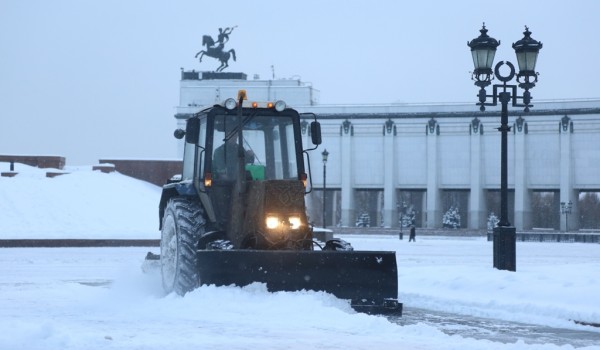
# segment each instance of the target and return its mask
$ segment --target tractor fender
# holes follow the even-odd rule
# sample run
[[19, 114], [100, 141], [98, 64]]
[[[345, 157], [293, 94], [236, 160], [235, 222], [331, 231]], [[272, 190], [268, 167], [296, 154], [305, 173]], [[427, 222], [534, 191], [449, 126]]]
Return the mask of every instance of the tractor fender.
[[159, 204], [159, 230], [162, 230], [162, 223], [165, 211], [167, 204], [172, 197], [179, 196], [196, 196], [196, 192], [194, 188], [192, 183], [187, 181], [183, 181], [181, 182], [169, 183], [163, 186], [163, 188]]

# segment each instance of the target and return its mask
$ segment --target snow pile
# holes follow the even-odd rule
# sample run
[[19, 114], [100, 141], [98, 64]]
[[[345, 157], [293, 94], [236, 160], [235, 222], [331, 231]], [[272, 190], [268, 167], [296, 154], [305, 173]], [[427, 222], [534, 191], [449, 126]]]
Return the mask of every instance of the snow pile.
[[[115, 172], [107, 174], [89, 169], [72, 168], [63, 170], [66, 174], [51, 178], [46, 177], [46, 171], [62, 171], [55, 169], [40, 169], [21, 164], [16, 164], [17, 175], [13, 177], [0, 177], [0, 239], [35, 238], [122, 238], [159, 239], [158, 222], [158, 205], [160, 197], [160, 188], [149, 183], [137, 180]], [[0, 171], [9, 171], [9, 163], [0, 163]]]

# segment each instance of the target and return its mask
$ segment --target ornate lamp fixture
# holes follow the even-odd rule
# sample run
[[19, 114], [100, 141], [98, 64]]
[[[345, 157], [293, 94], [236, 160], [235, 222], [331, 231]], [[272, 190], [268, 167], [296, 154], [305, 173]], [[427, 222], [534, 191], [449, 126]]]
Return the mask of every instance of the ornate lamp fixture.
[[[512, 45], [512, 46], [515, 51], [519, 68], [519, 72], [517, 75], [517, 80], [520, 84], [519, 87], [527, 90], [534, 87], [537, 80], [538, 74], [535, 70], [535, 68], [539, 51], [542, 47], [542, 43], [531, 38], [531, 33], [526, 25], [523, 38]], [[525, 81], [521, 83], [521, 81], [524, 77]]]
[[[498, 129], [501, 133], [501, 165], [500, 188], [501, 201], [500, 220], [498, 224], [494, 229], [494, 267], [503, 270], [516, 271], [516, 230], [508, 220], [508, 180], [507, 135], [510, 130], [508, 123], [508, 104], [511, 103], [513, 107], [524, 107], [525, 113], [532, 107], [530, 89], [534, 87], [537, 80], [538, 74], [535, 70], [539, 51], [542, 47], [541, 43], [531, 38], [531, 32], [525, 27], [524, 37], [512, 45], [517, 57], [519, 72], [516, 77], [519, 87], [525, 90], [522, 96], [518, 96], [516, 84], [507, 84], [515, 78], [515, 67], [512, 63], [501, 61], [497, 63], [492, 72], [492, 67], [497, 47], [501, 45], [499, 41], [487, 35], [485, 23], [480, 31], [480, 36], [467, 43], [471, 50], [474, 67], [472, 79], [479, 88], [478, 99], [481, 112], [485, 111], [485, 107], [501, 105], [501, 124]], [[486, 89], [495, 77], [502, 83], [494, 84], [492, 94], [488, 95]], [[510, 70], [508, 75], [501, 75], [500, 69], [505, 63]], [[492, 98], [492, 102], [487, 102], [487, 97]]]
[[493, 75], [491, 66], [492, 67], [497, 47], [500, 45], [501, 42], [487, 35], [488, 30], [486, 28], [484, 23], [480, 32], [480, 36], [467, 43], [471, 50], [474, 65], [473, 80], [476, 80], [475, 86], [484, 87], [490, 85]]

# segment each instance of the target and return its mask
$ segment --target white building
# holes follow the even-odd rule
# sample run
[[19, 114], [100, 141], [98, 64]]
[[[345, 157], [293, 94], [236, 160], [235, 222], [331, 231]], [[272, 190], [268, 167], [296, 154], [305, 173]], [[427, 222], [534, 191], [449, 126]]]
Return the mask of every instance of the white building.
[[[309, 214], [315, 223], [321, 223], [323, 176], [322, 150], [327, 149], [329, 155], [326, 167], [327, 209], [327, 223], [331, 225], [354, 226], [358, 216], [367, 213], [371, 219], [371, 224], [398, 228], [399, 212], [412, 208], [416, 214], [415, 225], [422, 227], [442, 227], [442, 216], [451, 207], [458, 208], [462, 218], [462, 227], [485, 230], [490, 212], [499, 210], [500, 166], [500, 133], [496, 130], [499, 126], [500, 108], [489, 108], [483, 114], [474, 103], [451, 104], [323, 105], [319, 105], [319, 91], [299, 80], [248, 80], [240, 73], [228, 73], [235, 79], [210, 79], [210, 73], [200, 80], [197, 72], [182, 72], [180, 103], [175, 116], [181, 128], [184, 120], [202, 106], [211, 105], [236, 96], [239, 89], [244, 89], [256, 100], [282, 100], [300, 112], [312, 112], [317, 114], [322, 127], [323, 143], [309, 158], [314, 191], [308, 198]], [[600, 192], [600, 99], [595, 100], [533, 101], [534, 106], [528, 114], [521, 109], [509, 107], [509, 124], [513, 126], [509, 139], [509, 221], [519, 230], [548, 225], [536, 219], [532, 212], [532, 201], [542, 194], [553, 196], [554, 228], [565, 230], [568, 221], [569, 230], [578, 229], [578, 200], [580, 192]], [[561, 215], [559, 202], [574, 202], [571, 215]], [[310, 144], [308, 128], [303, 128], [305, 147]]]

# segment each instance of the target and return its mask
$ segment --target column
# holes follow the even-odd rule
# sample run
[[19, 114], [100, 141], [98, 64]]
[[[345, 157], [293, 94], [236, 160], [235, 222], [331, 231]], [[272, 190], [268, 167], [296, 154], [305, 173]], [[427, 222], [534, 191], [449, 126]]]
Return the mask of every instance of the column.
[[337, 205], [338, 202], [340, 197], [340, 191], [333, 191], [329, 193], [331, 195], [333, 199], [333, 203], [331, 211], [331, 220], [332, 226], [336, 226], [341, 223], [340, 219], [338, 218], [341, 218], [341, 214], [339, 214], [339, 209]]
[[438, 146], [438, 139], [440, 131], [439, 125], [435, 119], [431, 117], [426, 126], [426, 132], [427, 136], [426, 140], [427, 146], [427, 192], [426, 196], [427, 220], [427, 228], [438, 228], [442, 226], [441, 200], [441, 196], [439, 188], [438, 163], [438, 154], [437, 150]]
[[573, 133], [573, 124], [572, 119], [565, 115], [561, 120], [559, 124], [560, 144], [560, 202], [567, 202], [571, 201], [573, 204], [571, 211], [567, 219], [566, 216], [559, 211], [560, 219], [560, 231], [567, 231], [567, 221], [568, 219], [568, 232], [579, 229], [578, 214], [578, 191], [574, 190], [573, 185], [574, 181], [573, 176], [573, 169], [571, 140]]
[[486, 229], [487, 225], [487, 210], [483, 186], [483, 174], [482, 145], [483, 125], [479, 119], [475, 117], [470, 124], [470, 187], [469, 210], [469, 218], [468, 227], [471, 229]]
[[528, 127], [525, 119], [520, 116], [516, 119], [513, 131], [515, 133], [514, 144], [514, 156], [515, 162], [514, 166], [515, 182], [514, 225], [516, 230], [520, 231], [532, 228], [532, 217], [531, 200], [532, 192], [528, 189], [527, 174], [527, 160], [526, 137], [528, 133]]
[[348, 119], [346, 119], [340, 128], [341, 169], [345, 169], [341, 173], [341, 216], [342, 226], [349, 227], [354, 226], [355, 222], [354, 201], [354, 197], [352, 177], [353, 172], [352, 159], [352, 145], [353, 127]]
[[396, 134], [396, 127], [394, 122], [390, 119], [388, 119], [383, 126], [383, 147], [384, 183], [384, 201], [383, 216], [385, 227], [398, 227], [398, 221], [396, 213], [396, 206], [395, 175], [395, 147], [394, 143]]

